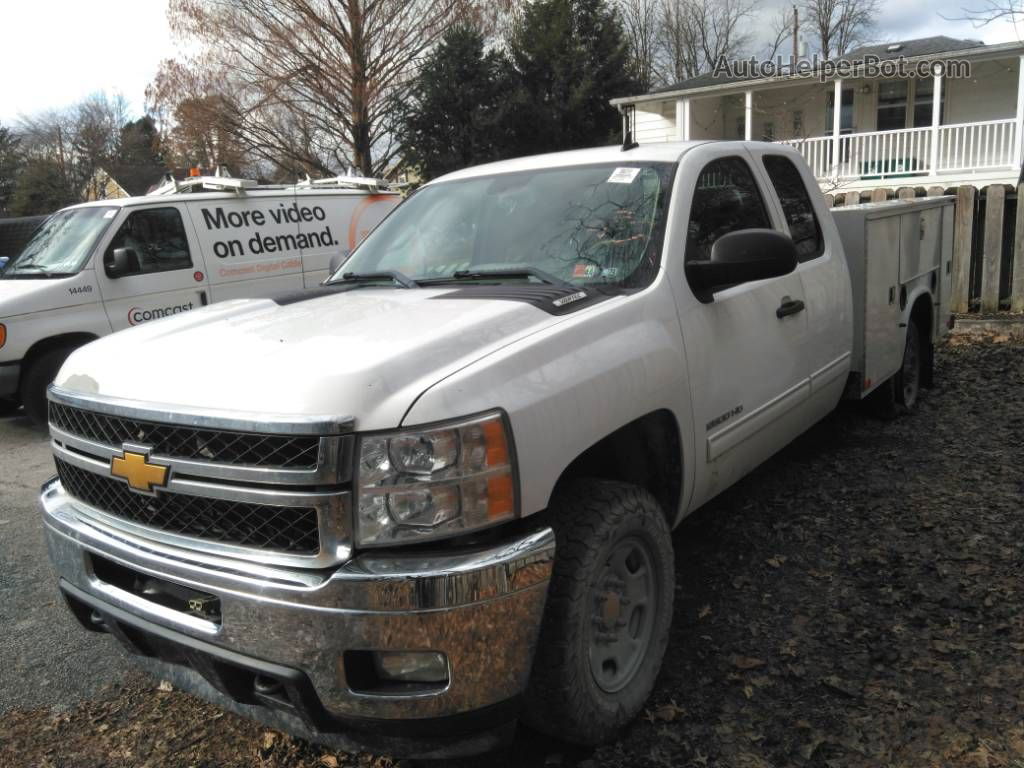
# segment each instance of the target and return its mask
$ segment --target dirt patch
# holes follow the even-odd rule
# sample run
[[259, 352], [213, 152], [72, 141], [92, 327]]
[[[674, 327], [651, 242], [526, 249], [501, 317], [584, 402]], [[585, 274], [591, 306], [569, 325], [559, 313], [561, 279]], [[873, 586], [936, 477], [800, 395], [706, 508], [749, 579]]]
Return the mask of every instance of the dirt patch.
[[[510, 750], [458, 764], [467, 766], [606, 765], [737, 766], [947, 766], [1024, 768], [1024, 593], [1024, 448], [1024, 346], [1018, 343], [958, 342], [938, 353], [937, 388], [926, 394], [916, 414], [889, 423], [866, 418], [858, 408], [843, 407], [750, 477], [685, 521], [675, 535], [678, 589], [671, 645], [649, 708], [615, 743], [588, 752], [567, 748], [524, 731]], [[128, 684], [62, 715], [43, 712], [10, 713], [0, 720], [0, 764], [15, 766], [273, 766], [390, 765], [387, 759], [329, 753], [240, 719], [178, 692], [163, 691], [134, 676]]]

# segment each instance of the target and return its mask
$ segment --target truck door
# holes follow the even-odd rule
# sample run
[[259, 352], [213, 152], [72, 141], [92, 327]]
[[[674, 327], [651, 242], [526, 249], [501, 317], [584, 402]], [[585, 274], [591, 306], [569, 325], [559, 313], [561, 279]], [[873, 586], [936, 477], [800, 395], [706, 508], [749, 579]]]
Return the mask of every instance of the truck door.
[[852, 332], [852, 300], [846, 262], [841, 252], [839, 238], [816, 181], [805, 164], [766, 145], [752, 150], [758, 170], [765, 175], [788, 232], [796, 245], [799, 263], [797, 273], [804, 287], [808, 336], [803, 353], [807, 361], [810, 381], [811, 407], [818, 419], [832, 410], [842, 394], [851, 364]]
[[[126, 208], [127, 214], [105, 246], [96, 268], [97, 281], [111, 327], [114, 331], [200, 307], [209, 302], [207, 280], [190, 225], [176, 205], [166, 205], [143, 208]], [[113, 271], [114, 251], [119, 249], [125, 251], [127, 270], [119, 274]]]
[[[793, 274], [741, 284], [718, 291], [709, 303], [699, 302], [688, 285], [675, 286], [686, 355], [696, 434], [695, 451], [696, 471], [693, 504], [699, 504], [723, 490], [792, 439], [807, 426], [802, 410], [808, 397], [808, 370], [804, 349], [808, 339], [807, 315], [803, 310], [804, 290], [799, 274]], [[732, 231], [756, 228], [782, 228], [776, 210], [751, 167], [749, 153], [737, 147], [707, 145], [683, 155], [680, 178], [697, 180], [689, 190], [682, 190], [681, 210], [686, 217], [684, 260], [706, 260], [716, 239]], [[684, 270], [673, 268], [674, 282], [686, 282]]]

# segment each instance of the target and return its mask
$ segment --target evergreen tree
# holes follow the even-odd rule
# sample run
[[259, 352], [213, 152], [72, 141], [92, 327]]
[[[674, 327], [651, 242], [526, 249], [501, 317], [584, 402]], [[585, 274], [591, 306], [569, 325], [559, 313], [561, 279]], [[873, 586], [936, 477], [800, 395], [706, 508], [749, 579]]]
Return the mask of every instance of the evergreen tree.
[[427, 179], [461, 168], [498, 159], [502, 153], [504, 129], [502, 123], [503, 104], [507, 99], [510, 86], [507, 64], [498, 52], [485, 52], [484, 35], [471, 25], [458, 25], [447, 32], [438, 46], [426, 59], [410, 91], [408, 100], [397, 106], [401, 115], [399, 133], [405, 161]]
[[605, 0], [539, 0], [527, 5], [510, 41], [509, 52], [516, 75], [514, 108], [511, 112], [514, 141], [510, 154], [521, 155], [567, 149], [589, 147], [618, 142], [621, 129], [621, 116], [608, 102], [612, 98], [636, 92], [639, 87], [634, 73], [628, 46], [618, 14]]
[[61, 208], [78, 201], [64, 183], [64, 176], [58, 163], [55, 159], [41, 158], [34, 158], [27, 161], [17, 177], [10, 206], [12, 214], [19, 216], [50, 214]]
[[128, 122], [121, 128], [118, 148], [115, 159], [120, 164], [136, 166], [145, 166], [162, 165], [159, 136], [155, 122], [150, 116], [146, 115], [136, 120]]

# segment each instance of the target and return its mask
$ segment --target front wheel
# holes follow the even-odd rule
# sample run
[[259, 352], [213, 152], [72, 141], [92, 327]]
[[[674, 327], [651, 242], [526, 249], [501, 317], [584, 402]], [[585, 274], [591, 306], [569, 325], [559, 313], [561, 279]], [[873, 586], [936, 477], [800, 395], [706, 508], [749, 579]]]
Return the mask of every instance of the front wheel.
[[591, 745], [606, 741], [642, 710], [658, 675], [669, 637], [674, 595], [674, 567], [670, 532], [660, 505], [647, 491], [628, 484], [602, 481], [587, 481], [574, 484], [556, 495], [550, 507], [556, 534], [556, 560], [522, 719], [536, 729], [569, 742]]
[[71, 346], [53, 348], [39, 355], [22, 375], [21, 388], [21, 399], [27, 416], [36, 426], [43, 427], [47, 424], [48, 403], [47, 398], [47, 388], [51, 384], [65, 361], [75, 348]]

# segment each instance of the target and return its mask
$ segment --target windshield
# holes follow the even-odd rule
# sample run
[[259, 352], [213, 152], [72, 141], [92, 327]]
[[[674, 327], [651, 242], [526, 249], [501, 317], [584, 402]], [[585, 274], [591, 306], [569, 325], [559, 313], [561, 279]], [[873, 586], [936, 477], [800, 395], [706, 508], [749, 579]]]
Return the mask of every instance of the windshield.
[[[623, 164], [566, 167], [472, 178], [427, 186], [414, 194], [377, 227], [343, 265], [336, 276], [396, 272], [417, 282], [462, 277], [468, 272], [506, 271], [499, 279], [528, 279], [527, 269], [578, 285], [606, 284], [635, 288], [649, 284], [657, 271], [674, 164]], [[489, 280], [497, 279], [471, 273], [470, 279]]]
[[82, 269], [96, 240], [117, 213], [117, 207], [87, 207], [60, 211], [46, 220], [18, 256], [11, 260], [0, 275], [3, 279], [61, 277], [73, 275]]

